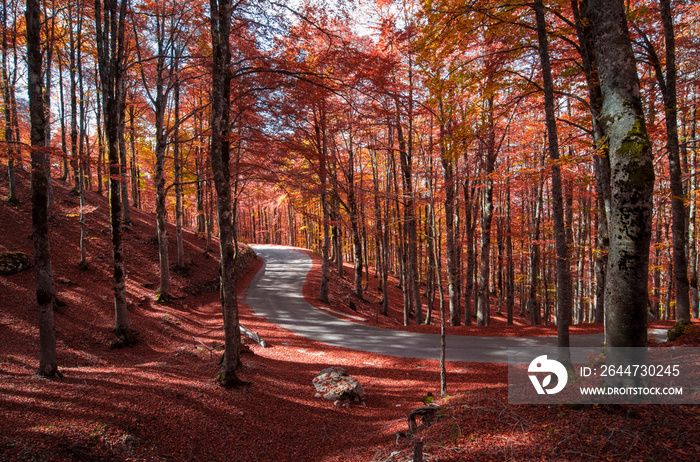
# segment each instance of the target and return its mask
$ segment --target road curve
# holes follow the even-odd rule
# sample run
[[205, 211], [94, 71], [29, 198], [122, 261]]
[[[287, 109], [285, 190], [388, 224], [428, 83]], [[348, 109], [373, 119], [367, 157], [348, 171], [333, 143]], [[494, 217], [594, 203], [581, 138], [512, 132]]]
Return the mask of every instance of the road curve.
[[[387, 329], [347, 321], [325, 313], [309, 304], [302, 296], [302, 289], [306, 276], [312, 265], [312, 259], [306, 254], [288, 247], [253, 245], [255, 251], [265, 262], [248, 288], [245, 303], [250, 306], [256, 315], [264, 316], [269, 321], [302, 336], [331, 345], [362, 351], [407, 358], [440, 359], [440, 336], [436, 334], [426, 334]], [[477, 337], [447, 335], [446, 357], [447, 361], [460, 361], [490, 363], [508, 363], [508, 348], [517, 349], [531, 347], [556, 347], [556, 337]], [[571, 346], [582, 347], [594, 347], [603, 345], [603, 334], [571, 336]]]

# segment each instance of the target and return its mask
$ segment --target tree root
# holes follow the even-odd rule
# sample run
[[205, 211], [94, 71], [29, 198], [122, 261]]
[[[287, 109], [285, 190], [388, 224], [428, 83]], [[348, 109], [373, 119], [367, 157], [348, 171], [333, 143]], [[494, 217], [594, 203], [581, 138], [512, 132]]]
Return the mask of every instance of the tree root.
[[171, 295], [166, 292], [161, 292], [159, 289], [156, 294], [156, 302], [160, 304], [169, 304], [172, 300], [172, 299]]
[[37, 376], [44, 378], [63, 378], [63, 374], [59, 371], [57, 366], [54, 362], [53, 364], [47, 364], [42, 368], [37, 371]]
[[252, 382], [243, 380], [239, 378], [234, 371], [226, 371], [222, 370], [217, 374], [216, 379], [222, 387], [229, 389], [236, 388], [236, 389], [242, 386], [247, 386], [252, 385]]
[[113, 331], [117, 337], [117, 340], [111, 343], [110, 348], [120, 348], [132, 346], [137, 343], [136, 334], [137, 333], [128, 327], [117, 327]]

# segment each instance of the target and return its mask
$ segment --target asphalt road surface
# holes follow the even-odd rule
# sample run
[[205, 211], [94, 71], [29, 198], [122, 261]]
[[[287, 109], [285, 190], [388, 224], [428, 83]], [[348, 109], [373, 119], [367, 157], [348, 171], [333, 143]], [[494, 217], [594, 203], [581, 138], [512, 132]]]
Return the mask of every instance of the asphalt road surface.
[[[264, 265], [253, 280], [247, 292], [246, 302], [257, 315], [264, 316], [267, 320], [302, 336], [331, 345], [367, 352], [409, 358], [440, 359], [440, 336], [436, 334], [424, 334], [381, 328], [344, 320], [326, 313], [309, 304], [302, 296], [302, 289], [306, 276], [312, 265], [312, 260], [308, 255], [288, 247], [253, 245], [254, 250], [264, 261]], [[446, 360], [451, 361], [460, 361], [490, 363], [507, 363], [509, 354], [517, 356], [520, 349], [531, 347], [556, 348], [557, 337], [476, 337], [447, 335]], [[571, 347], [599, 347], [603, 345], [603, 334], [571, 335]], [[532, 359], [528, 353], [517, 361], [528, 362]]]

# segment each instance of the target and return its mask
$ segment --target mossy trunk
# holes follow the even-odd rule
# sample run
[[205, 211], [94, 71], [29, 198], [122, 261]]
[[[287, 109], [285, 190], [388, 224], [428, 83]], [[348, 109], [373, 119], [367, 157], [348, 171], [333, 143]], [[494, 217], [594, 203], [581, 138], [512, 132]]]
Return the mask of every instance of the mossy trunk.
[[622, 0], [589, 0], [588, 15], [593, 26], [593, 38], [598, 62], [603, 104], [599, 120], [608, 140], [611, 172], [611, 197], [609, 222], [610, 248], [606, 282], [605, 305], [606, 343], [608, 347], [645, 347], [647, 343], [648, 268], [652, 218], [652, 198], [655, 178], [651, 145], [646, 129], [643, 110], [640, 98], [640, 86]]

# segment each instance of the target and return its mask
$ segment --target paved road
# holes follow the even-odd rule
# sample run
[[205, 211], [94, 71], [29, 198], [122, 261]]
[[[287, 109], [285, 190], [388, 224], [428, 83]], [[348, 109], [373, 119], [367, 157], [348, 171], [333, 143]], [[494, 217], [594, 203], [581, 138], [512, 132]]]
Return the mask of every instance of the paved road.
[[[423, 334], [380, 328], [343, 320], [323, 312], [309, 304], [302, 296], [302, 288], [307, 273], [313, 264], [308, 255], [290, 248], [274, 246], [254, 245], [254, 250], [266, 262], [252, 282], [247, 292], [246, 302], [257, 315], [265, 316], [267, 320], [305, 337], [331, 345], [362, 351], [407, 358], [440, 359], [440, 336], [435, 334]], [[491, 363], [508, 363], [508, 349], [519, 349], [529, 347], [556, 347], [556, 337], [477, 337], [448, 335], [446, 341], [447, 347], [446, 360], [451, 361], [461, 361]], [[603, 345], [603, 334], [571, 336], [571, 346], [582, 347], [595, 347]], [[521, 358], [523, 363], [532, 359], [531, 355]]]

